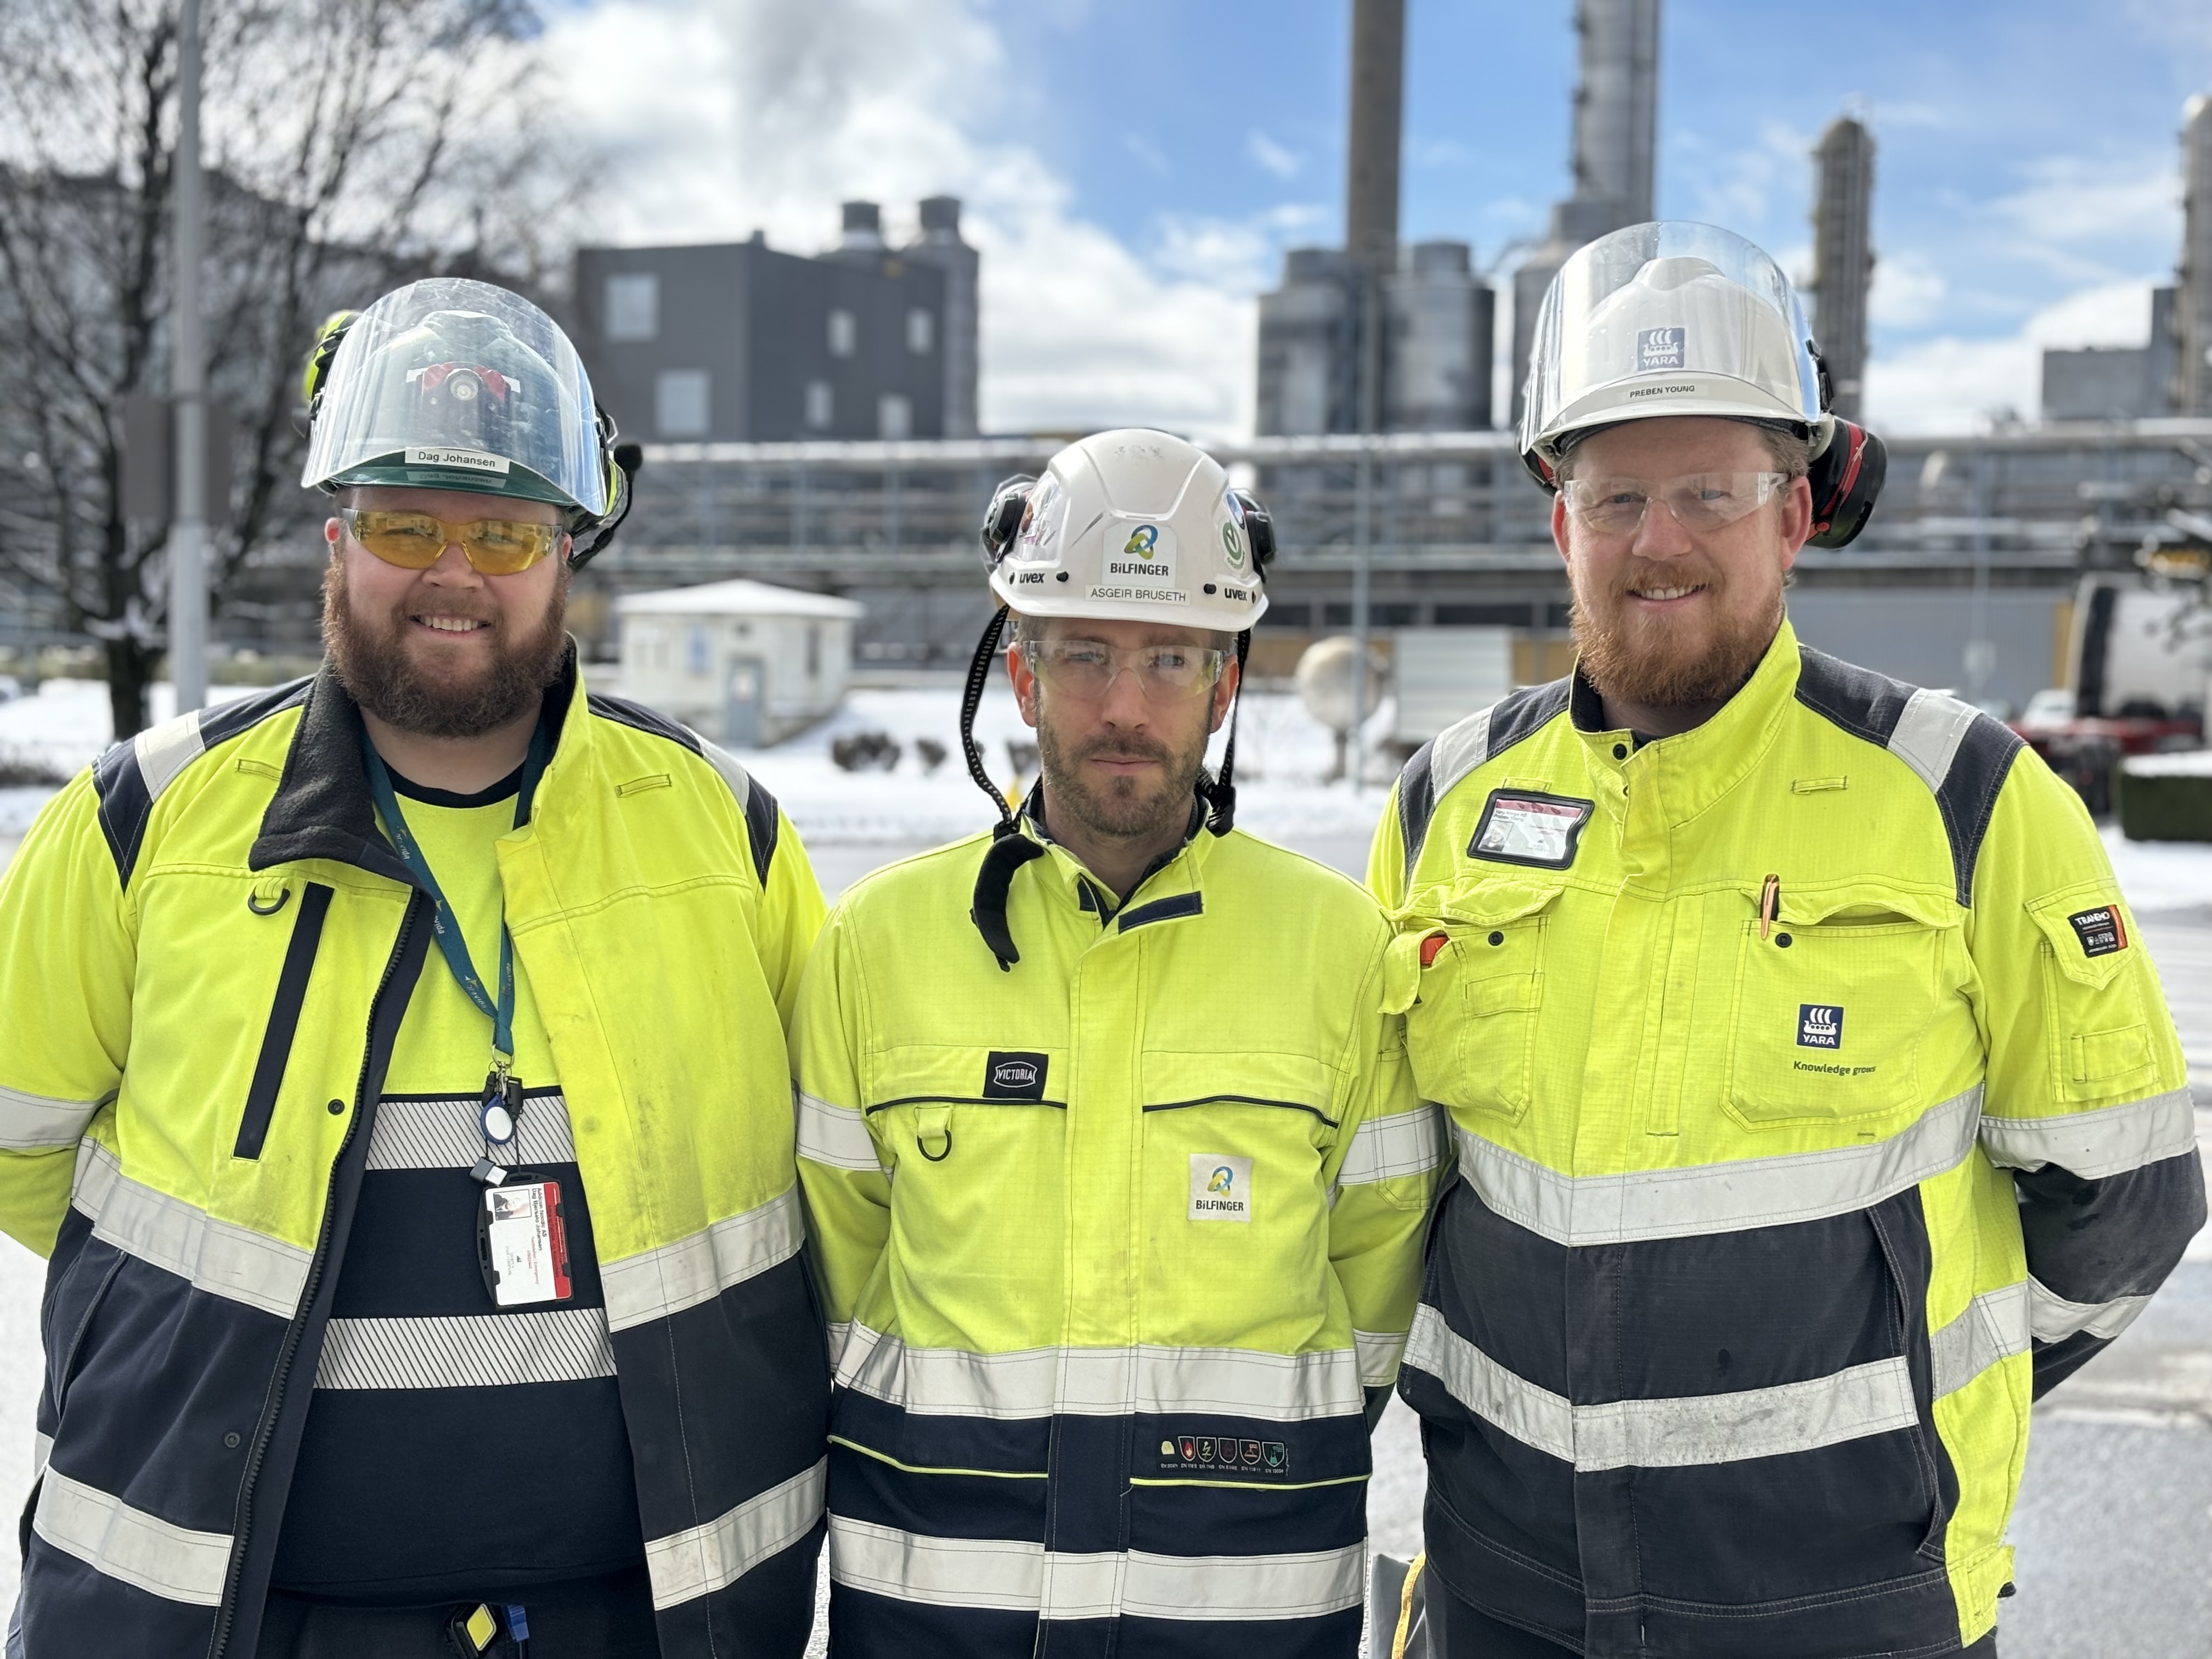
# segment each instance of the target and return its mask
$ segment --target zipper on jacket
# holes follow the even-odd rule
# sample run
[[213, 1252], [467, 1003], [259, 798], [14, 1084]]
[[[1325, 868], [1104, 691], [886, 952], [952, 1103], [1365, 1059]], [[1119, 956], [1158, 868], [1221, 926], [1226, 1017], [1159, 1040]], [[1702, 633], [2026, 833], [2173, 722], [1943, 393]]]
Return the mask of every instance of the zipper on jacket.
[[260, 1158], [294, 1041], [325, 921], [334, 890], [324, 883], [307, 883], [301, 895], [301, 907], [295, 919], [234, 1145], [234, 1158], [255, 1161]]
[[235, 1619], [237, 1595], [248, 1551], [255, 1489], [270, 1440], [283, 1415], [289, 1373], [314, 1307], [331, 1246], [338, 1188], [349, 1152], [358, 1132], [375, 1057], [377, 1018], [407, 949], [423, 898], [419, 891], [410, 891], [402, 925], [370, 1006], [365, 1032], [365, 1048], [351, 1117], [331, 1165], [316, 1249], [302, 1291], [299, 1311], [289, 1326], [269, 1388], [266, 1405], [251, 1449], [238, 1498], [239, 1519], [216, 1625], [208, 1651], [210, 1659], [222, 1659]]

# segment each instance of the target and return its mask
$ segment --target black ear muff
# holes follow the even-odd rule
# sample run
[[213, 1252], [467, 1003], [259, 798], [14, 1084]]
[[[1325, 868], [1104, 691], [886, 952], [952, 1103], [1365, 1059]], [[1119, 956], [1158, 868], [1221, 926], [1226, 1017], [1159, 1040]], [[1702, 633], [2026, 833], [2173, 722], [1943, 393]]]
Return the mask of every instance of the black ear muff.
[[608, 510], [597, 525], [597, 532], [589, 545], [572, 553], [568, 568], [578, 570], [606, 547], [626, 519], [634, 502], [635, 478], [643, 465], [642, 447], [633, 441], [616, 441], [618, 428], [603, 409], [595, 412], [608, 478]]
[[1856, 538], [1869, 520], [1887, 476], [1887, 448], [1876, 434], [1855, 423], [1838, 417], [1829, 445], [1811, 464], [1808, 477], [1814, 503], [1814, 530], [1806, 544], [1826, 549], [1842, 548]]
[[1239, 489], [1233, 492], [1239, 508], [1255, 568], [1263, 575], [1276, 553], [1277, 546], [1271, 516], [1255, 496], [1248, 491]]
[[1002, 481], [994, 490], [979, 529], [985, 562], [993, 571], [1006, 556], [1021, 527], [1035, 478], [1027, 475], [1017, 475]]

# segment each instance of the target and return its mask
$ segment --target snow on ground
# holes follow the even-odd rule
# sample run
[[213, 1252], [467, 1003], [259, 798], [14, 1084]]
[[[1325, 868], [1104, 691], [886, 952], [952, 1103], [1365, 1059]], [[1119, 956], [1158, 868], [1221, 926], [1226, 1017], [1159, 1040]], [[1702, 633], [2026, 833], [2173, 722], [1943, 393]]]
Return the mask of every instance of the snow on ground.
[[2212, 906], [2212, 842], [2135, 842], [2122, 836], [2117, 824], [2107, 824], [2101, 833], [2122, 890], [2131, 908], [2139, 913]]

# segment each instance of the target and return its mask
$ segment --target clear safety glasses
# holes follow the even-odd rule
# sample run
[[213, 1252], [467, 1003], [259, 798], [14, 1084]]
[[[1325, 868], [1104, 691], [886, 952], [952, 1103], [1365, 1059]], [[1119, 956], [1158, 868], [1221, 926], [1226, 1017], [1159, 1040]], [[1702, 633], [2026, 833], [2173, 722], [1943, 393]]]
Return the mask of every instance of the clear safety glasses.
[[434, 565], [447, 545], [459, 544], [471, 568], [483, 575], [507, 575], [527, 569], [553, 552], [565, 532], [559, 524], [489, 520], [454, 524], [420, 512], [345, 507], [338, 514], [349, 534], [378, 559], [399, 568], [421, 571]]
[[1134, 673], [1142, 695], [1149, 701], [1167, 702], [1184, 697], [1218, 682], [1228, 655], [1222, 649], [1175, 644], [1118, 648], [1097, 641], [1057, 638], [1035, 643], [1024, 641], [1017, 647], [1041, 678], [1059, 693], [1087, 702], [1103, 699], [1124, 669]]
[[1695, 532], [1714, 531], [1741, 519], [1769, 501], [1791, 482], [1788, 474], [1772, 471], [1732, 471], [1690, 474], [1657, 481], [1621, 477], [1571, 478], [1564, 485], [1563, 495], [1568, 512], [1592, 532], [1609, 535], [1631, 534], [1638, 528], [1652, 500], [1660, 500], [1684, 529]]

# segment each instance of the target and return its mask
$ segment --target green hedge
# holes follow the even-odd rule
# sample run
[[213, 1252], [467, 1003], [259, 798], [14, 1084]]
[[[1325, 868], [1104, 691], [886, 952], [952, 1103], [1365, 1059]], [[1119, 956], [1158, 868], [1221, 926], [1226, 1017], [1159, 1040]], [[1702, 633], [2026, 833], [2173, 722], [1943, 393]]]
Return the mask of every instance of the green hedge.
[[2212, 842], [2212, 775], [2137, 775], [2122, 769], [2117, 776], [2119, 820], [2124, 835], [2131, 840]]

